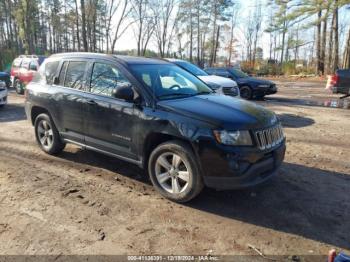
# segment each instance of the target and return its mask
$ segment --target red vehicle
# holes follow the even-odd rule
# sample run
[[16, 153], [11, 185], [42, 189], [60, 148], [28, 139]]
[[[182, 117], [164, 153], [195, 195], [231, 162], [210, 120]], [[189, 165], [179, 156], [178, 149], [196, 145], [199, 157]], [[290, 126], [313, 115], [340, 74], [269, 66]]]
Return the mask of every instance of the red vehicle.
[[31, 56], [21, 55], [13, 61], [12, 67], [11, 70], [11, 81], [13, 86], [18, 94], [23, 94], [24, 92], [25, 87], [32, 79], [34, 75], [34, 74], [38, 69], [41, 63], [44, 61], [45, 57], [41, 56], [29, 55]]

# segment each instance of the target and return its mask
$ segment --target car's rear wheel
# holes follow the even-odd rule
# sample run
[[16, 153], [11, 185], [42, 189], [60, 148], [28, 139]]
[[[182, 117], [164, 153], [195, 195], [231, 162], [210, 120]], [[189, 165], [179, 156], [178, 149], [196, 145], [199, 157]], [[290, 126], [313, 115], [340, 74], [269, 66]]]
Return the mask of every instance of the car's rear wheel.
[[252, 98], [252, 89], [248, 86], [242, 86], [240, 89], [240, 93], [241, 97], [248, 100]]
[[199, 194], [203, 187], [203, 182], [199, 171], [200, 169], [192, 150], [189, 146], [182, 142], [178, 141], [170, 141], [172, 142], [167, 142], [160, 145], [150, 154], [148, 169], [152, 183], [158, 192], [165, 197], [173, 201], [183, 203], [191, 200]]
[[37, 116], [34, 126], [35, 126], [35, 131], [36, 139], [39, 145], [43, 151], [49, 154], [56, 154], [60, 152], [64, 149], [65, 145], [66, 144], [62, 142], [57, 129], [54, 124], [50, 117], [46, 114], [44, 113]]
[[18, 79], [16, 79], [14, 83], [14, 87], [16, 91], [17, 94], [24, 94], [24, 89], [22, 84], [20, 80]]

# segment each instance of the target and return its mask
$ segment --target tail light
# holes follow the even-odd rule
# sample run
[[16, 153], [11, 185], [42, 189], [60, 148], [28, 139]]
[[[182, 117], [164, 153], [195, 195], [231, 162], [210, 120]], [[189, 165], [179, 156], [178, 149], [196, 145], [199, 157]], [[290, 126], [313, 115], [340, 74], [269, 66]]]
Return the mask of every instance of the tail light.
[[327, 83], [326, 88], [328, 90], [333, 91], [334, 87], [338, 84], [339, 78], [340, 77], [336, 74], [332, 75], [330, 75], [329, 74]]
[[331, 76], [330, 83], [331, 85], [336, 86], [337, 85], [339, 80], [339, 76], [336, 74], [335, 74]]

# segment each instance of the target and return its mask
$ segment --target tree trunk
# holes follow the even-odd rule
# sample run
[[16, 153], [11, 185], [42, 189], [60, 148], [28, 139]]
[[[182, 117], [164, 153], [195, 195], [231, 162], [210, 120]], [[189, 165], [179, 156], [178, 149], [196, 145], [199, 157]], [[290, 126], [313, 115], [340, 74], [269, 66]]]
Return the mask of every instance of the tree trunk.
[[317, 26], [316, 44], [316, 74], [318, 75], [322, 74], [321, 69], [321, 33], [321, 24], [322, 10], [319, 10], [318, 13], [318, 21], [316, 26]]
[[332, 73], [332, 66], [333, 48], [333, 26], [335, 22], [335, 17], [333, 14], [331, 25], [329, 40], [328, 50], [327, 54], [328, 53], [327, 71], [328, 74]]
[[321, 47], [321, 53], [320, 70], [322, 75], [324, 75], [325, 71], [325, 67], [326, 53], [326, 49], [327, 31], [327, 25], [329, 9], [328, 7], [327, 9], [324, 17], [323, 24], [322, 40]]
[[77, 45], [78, 51], [82, 50], [81, 49], [80, 40], [79, 23], [79, 19], [78, 4], [78, 0], [75, 0], [75, 6], [76, 18], [75, 16], [76, 20], [76, 29]]
[[348, 34], [345, 48], [344, 52], [343, 63], [343, 69], [350, 69], [350, 27], [349, 30]]
[[197, 65], [200, 66], [201, 66], [201, 60], [200, 56], [201, 42], [200, 25], [200, 0], [197, 0], [197, 31]]
[[334, 57], [333, 64], [333, 72], [338, 69], [339, 65], [339, 44], [338, 25], [338, 0], [335, 0], [335, 4], [334, 13], [335, 19], [333, 28], [334, 40], [334, 50], [333, 59]]
[[193, 19], [192, 8], [191, 6], [190, 13], [190, 48], [189, 52], [190, 52], [189, 56], [190, 58], [190, 62], [193, 62]]
[[80, 0], [81, 4], [82, 23], [82, 33], [83, 43], [84, 51], [87, 52], [88, 50], [87, 36], [86, 31], [86, 22], [85, 5], [85, 0]]
[[284, 52], [285, 44], [286, 28], [286, 20], [284, 23], [282, 35], [281, 53], [280, 61], [281, 65], [282, 66], [283, 66]]
[[216, 39], [215, 43], [215, 47], [213, 57], [213, 63], [215, 64], [217, 61], [217, 53], [219, 46], [219, 42], [220, 30], [220, 26], [218, 26], [217, 31]]

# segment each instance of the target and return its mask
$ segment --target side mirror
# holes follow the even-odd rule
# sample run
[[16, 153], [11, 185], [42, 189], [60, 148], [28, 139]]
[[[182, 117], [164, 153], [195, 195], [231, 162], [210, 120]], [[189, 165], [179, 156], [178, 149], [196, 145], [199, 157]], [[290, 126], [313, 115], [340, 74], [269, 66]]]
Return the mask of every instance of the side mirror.
[[38, 67], [37, 69], [37, 65], [32, 63], [31, 65], [30, 63], [30, 70], [33, 71], [37, 71]]
[[112, 96], [115, 98], [127, 101], [128, 102], [134, 102], [134, 92], [131, 85], [126, 85], [124, 86], [119, 86], [115, 88], [112, 92]]

